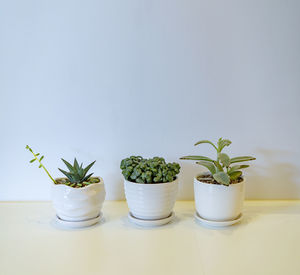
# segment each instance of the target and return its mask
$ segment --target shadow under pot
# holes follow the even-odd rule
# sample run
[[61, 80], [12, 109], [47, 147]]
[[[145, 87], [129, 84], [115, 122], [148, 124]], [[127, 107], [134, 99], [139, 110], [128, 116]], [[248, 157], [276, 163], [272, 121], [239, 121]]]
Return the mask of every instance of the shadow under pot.
[[149, 220], [155, 220], [164, 219], [168, 217], [172, 214], [173, 208], [175, 203], [178, 190], [178, 178], [171, 182], [161, 183], [137, 183], [129, 181], [124, 179], [125, 194], [130, 213], [133, 216], [138, 219]]
[[245, 190], [245, 180], [241, 178], [241, 181], [237, 183], [231, 184], [227, 186], [219, 184], [214, 184], [201, 181], [201, 177], [205, 174], [198, 174], [194, 179], [194, 192], [196, 208], [197, 214], [202, 218], [206, 220], [213, 221], [231, 221], [236, 219], [242, 214]]
[[106, 191], [105, 193], [104, 182], [101, 177], [97, 177], [100, 181], [81, 188], [75, 188], [68, 186], [64, 184], [56, 184], [52, 185], [52, 198], [53, 206], [56, 212], [58, 218], [64, 221], [69, 222], [77, 222], [91, 220], [101, 216], [101, 211], [102, 207], [105, 197]]

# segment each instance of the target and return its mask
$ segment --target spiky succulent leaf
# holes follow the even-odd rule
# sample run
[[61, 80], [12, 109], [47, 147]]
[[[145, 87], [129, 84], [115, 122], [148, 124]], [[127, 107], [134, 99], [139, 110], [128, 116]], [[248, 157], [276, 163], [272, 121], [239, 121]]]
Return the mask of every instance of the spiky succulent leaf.
[[77, 172], [79, 169], [79, 165], [76, 158], [75, 157], [73, 166], [76, 170]]
[[82, 163], [79, 167], [79, 165], [75, 157], [74, 161], [74, 165], [73, 166], [68, 162], [63, 159], [62, 160], [65, 164], [69, 170], [69, 172], [67, 172], [59, 168], [60, 171], [68, 178], [71, 183], [76, 183], [78, 187], [79, 186], [78, 183], [86, 182], [93, 174], [93, 173], [90, 174], [86, 176], [86, 175], [88, 171], [93, 165], [95, 162], [95, 161], [90, 164], [85, 168], [81, 167], [84, 165]]
[[209, 170], [212, 175], [216, 173], [216, 169], [215, 165], [211, 162], [205, 161], [200, 161], [196, 162], [196, 163], [205, 167]]
[[83, 175], [85, 176], [89, 170], [94, 164], [96, 161], [93, 161], [92, 163], [87, 166], [87, 167], [83, 169]]
[[73, 183], [74, 182], [71, 174], [59, 168], [58, 167], [59, 171], [61, 171], [70, 181], [71, 182]]
[[70, 172], [74, 172], [76, 170], [74, 170], [72, 165], [68, 162], [62, 158], [61, 159], [67, 167], [68, 168]]
[[94, 174], [92, 173], [91, 173], [85, 177], [84, 178], [82, 181], [86, 181]]
[[218, 172], [214, 174], [213, 173], [213, 177], [218, 183], [228, 186], [230, 183], [230, 179], [228, 175], [224, 172]]

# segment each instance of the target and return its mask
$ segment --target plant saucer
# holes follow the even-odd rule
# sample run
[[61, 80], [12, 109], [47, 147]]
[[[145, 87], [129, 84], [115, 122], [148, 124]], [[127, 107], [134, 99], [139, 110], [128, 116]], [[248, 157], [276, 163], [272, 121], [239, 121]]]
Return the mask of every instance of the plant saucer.
[[56, 223], [64, 227], [73, 228], [81, 228], [90, 226], [95, 224], [101, 221], [103, 217], [103, 215], [101, 211], [100, 213], [97, 217], [85, 220], [77, 221], [70, 221], [64, 220], [59, 217], [56, 214], [55, 222], [56, 220]]
[[131, 222], [137, 225], [145, 227], [155, 227], [164, 225], [172, 221], [175, 216], [175, 214], [173, 211], [168, 217], [161, 219], [153, 219], [151, 220], [141, 219], [134, 217], [129, 211], [128, 217], [130, 221]]
[[206, 226], [213, 227], [224, 227], [232, 225], [238, 223], [242, 218], [242, 214], [240, 214], [237, 218], [233, 220], [219, 221], [214, 221], [205, 219], [199, 216], [200, 215], [196, 212], [194, 215], [197, 221]]

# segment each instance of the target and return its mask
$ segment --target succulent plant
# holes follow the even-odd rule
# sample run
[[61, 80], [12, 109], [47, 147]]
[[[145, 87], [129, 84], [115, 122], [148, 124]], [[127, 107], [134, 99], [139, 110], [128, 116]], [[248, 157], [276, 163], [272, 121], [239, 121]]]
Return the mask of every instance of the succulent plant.
[[257, 158], [250, 156], [243, 156], [231, 158], [226, 154], [221, 152], [223, 149], [231, 144], [231, 140], [220, 138], [216, 145], [208, 140], [201, 140], [196, 143], [195, 146], [206, 143], [212, 145], [217, 152], [217, 160], [212, 159], [204, 156], [186, 156], [179, 158], [186, 160], [196, 160], [196, 163], [205, 167], [209, 170], [213, 178], [217, 183], [228, 186], [229, 184], [234, 183], [239, 180], [242, 176], [242, 171], [239, 170], [249, 167], [249, 165], [233, 165], [231, 164], [248, 161], [254, 160]]
[[95, 161], [90, 164], [85, 168], [81, 167], [84, 165], [81, 163], [80, 167], [75, 157], [73, 166], [68, 162], [63, 159], [62, 160], [68, 168], [69, 172], [67, 172], [59, 168], [58, 169], [68, 178], [59, 178], [55, 180], [54, 179], [42, 163], [44, 156], [39, 157], [40, 153], [34, 153], [32, 149], [27, 145], [26, 144], [26, 149], [27, 149], [33, 154], [34, 158], [34, 159], [30, 160], [30, 163], [34, 163], [32, 162], [37, 161], [39, 162], [39, 168], [43, 168], [44, 170], [54, 183], [55, 184], [64, 184], [73, 187], [78, 188], [86, 186], [93, 183], [97, 183], [100, 181], [99, 178], [94, 177], [92, 178], [93, 173], [87, 174], [90, 168], [94, 165]]
[[87, 167], [83, 168], [83, 163], [81, 163], [80, 167], [77, 161], [75, 157], [73, 167], [70, 163], [63, 159], [62, 160], [68, 168], [69, 172], [67, 172], [59, 168], [58, 168], [68, 179], [71, 184], [76, 184], [76, 185], [80, 184], [84, 182], [87, 184], [89, 183], [88, 180], [93, 174], [94, 173], [91, 173], [87, 175], [87, 173], [92, 166], [94, 165], [95, 161], [89, 164]]
[[148, 159], [145, 159], [140, 156], [132, 156], [121, 161], [120, 167], [124, 176], [126, 180], [138, 183], [160, 183], [171, 182], [175, 180], [176, 176], [180, 171], [180, 165], [177, 163], [166, 163], [164, 158], [156, 157]]

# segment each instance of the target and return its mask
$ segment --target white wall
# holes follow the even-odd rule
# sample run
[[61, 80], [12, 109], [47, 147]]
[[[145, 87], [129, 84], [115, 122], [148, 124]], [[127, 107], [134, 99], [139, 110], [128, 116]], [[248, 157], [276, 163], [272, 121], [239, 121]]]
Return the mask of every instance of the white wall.
[[[1, 181], [0, 200], [40, 200], [49, 199], [50, 181], [45, 174], [35, 166], [28, 163], [32, 156], [25, 149], [26, 143], [45, 155], [44, 163], [55, 177], [60, 175], [57, 167], [63, 167], [60, 157], [70, 160], [75, 156], [86, 164], [96, 159], [94, 172], [105, 179], [108, 199], [124, 199], [119, 163], [122, 158], [135, 154], [147, 157], [159, 155], [170, 161], [177, 161], [180, 156], [193, 153], [214, 156], [210, 146], [193, 147], [193, 142], [203, 138], [215, 140], [221, 136], [232, 139], [231, 155], [255, 155], [258, 159], [246, 173], [248, 183], [247, 198], [300, 198], [300, 132], [299, 127], [300, 109], [300, 1], [249, 0], [209, 1], [143, 1], [139, 0], [79, 1], [68, 0], [36, 1], [17, 1], [0, 1], [0, 99], [1, 155], [0, 159]], [[192, 176], [203, 169], [191, 163], [181, 162], [182, 168], [179, 199], [189, 199], [193, 197]]]

